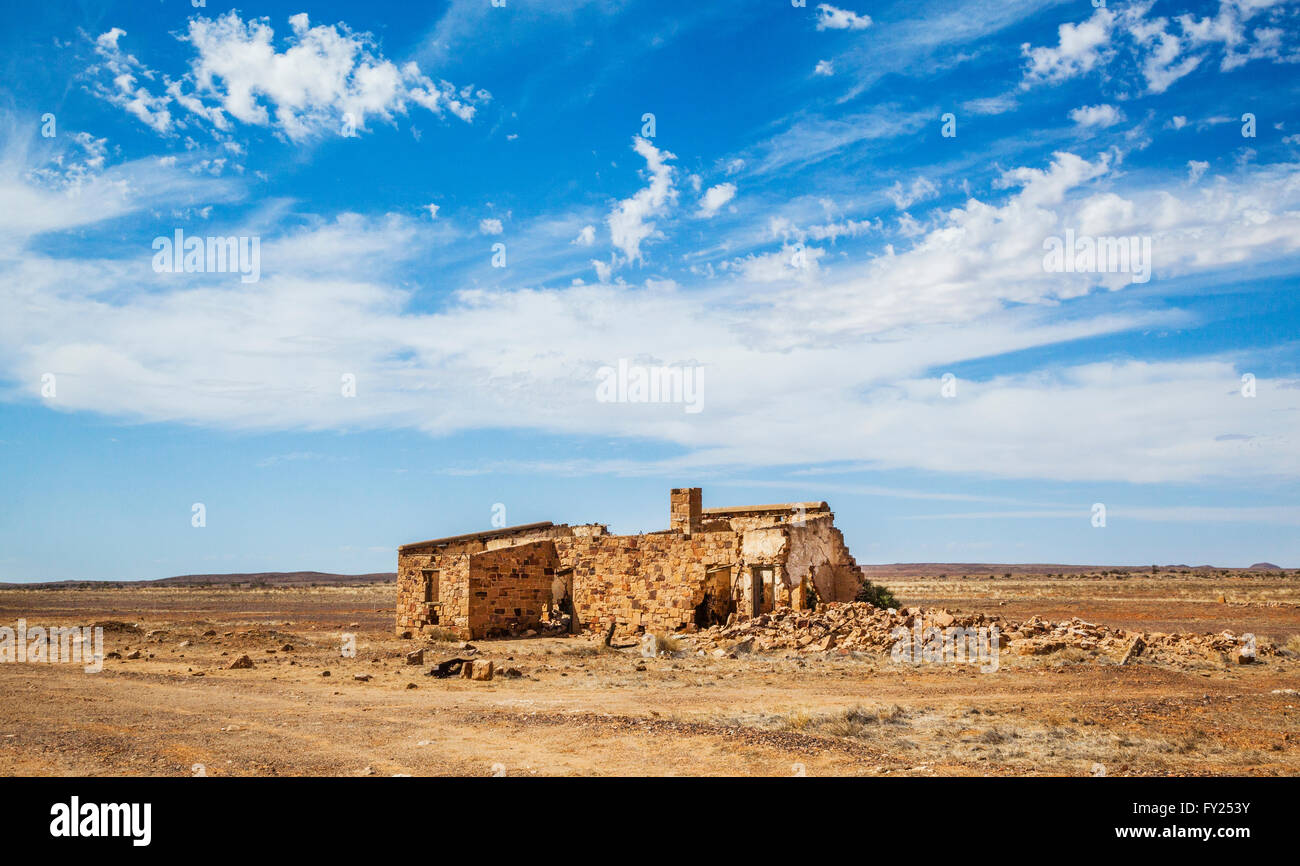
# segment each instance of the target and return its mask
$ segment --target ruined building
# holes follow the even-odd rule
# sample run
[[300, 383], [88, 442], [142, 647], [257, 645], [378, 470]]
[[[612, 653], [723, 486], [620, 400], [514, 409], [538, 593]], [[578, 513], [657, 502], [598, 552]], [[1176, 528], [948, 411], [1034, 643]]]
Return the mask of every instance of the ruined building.
[[397, 633], [444, 629], [467, 639], [512, 634], [564, 621], [569, 631], [581, 630], [661, 633], [688, 632], [735, 616], [748, 619], [781, 605], [803, 610], [819, 602], [852, 600], [863, 578], [825, 501], [704, 510], [700, 488], [671, 490], [669, 530], [639, 535], [612, 535], [603, 524], [557, 525], [545, 522], [408, 544], [398, 549]]

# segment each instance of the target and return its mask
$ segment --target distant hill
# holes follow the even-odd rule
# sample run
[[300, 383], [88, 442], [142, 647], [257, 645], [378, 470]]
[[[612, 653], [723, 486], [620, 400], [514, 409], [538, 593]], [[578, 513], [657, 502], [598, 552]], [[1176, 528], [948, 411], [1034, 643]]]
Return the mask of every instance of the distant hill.
[[[861, 569], [869, 578], [890, 576], [903, 578], [937, 576], [943, 574], [950, 576], [968, 575], [973, 576], [994, 574], [1000, 577], [1009, 573], [1015, 576], [1026, 575], [1051, 574], [1074, 575], [1115, 571], [1137, 574], [1149, 574], [1151, 566], [1078, 565], [1027, 563], [1007, 564], [987, 563], [896, 563], [890, 564], [860, 565]], [[1161, 571], [1186, 571], [1199, 572], [1284, 570], [1277, 566], [1267, 563], [1258, 563], [1246, 569], [1206, 565], [1193, 566], [1181, 565], [1157, 565]]]
[[1150, 567], [1126, 567], [1050, 564], [964, 563], [896, 563], [892, 564], [866, 565], [859, 566], [869, 577], [873, 575], [912, 576], [921, 577], [942, 575], [982, 575], [994, 574], [1001, 576], [1008, 573], [1015, 575], [1034, 574], [1082, 574], [1096, 572], [1101, 570], [1148, 571]]
[[147, 580], [129, 581], [81, 581], [69, 580], [38, 583], [0, 583], [2, 588], [52, 588], [92, 586], [110, 586], [129, 583], [134, 586], [147, 585], [159, 585], [198, 586], [202, 585], [225, 586], [253, 585], [266, 586], [301, 586], [315, 584], [366, 584], [392, 582], [396, 581], [396, 573], [373, 573], [354, 575], [302, 571], [231, 574], [194, 574]]

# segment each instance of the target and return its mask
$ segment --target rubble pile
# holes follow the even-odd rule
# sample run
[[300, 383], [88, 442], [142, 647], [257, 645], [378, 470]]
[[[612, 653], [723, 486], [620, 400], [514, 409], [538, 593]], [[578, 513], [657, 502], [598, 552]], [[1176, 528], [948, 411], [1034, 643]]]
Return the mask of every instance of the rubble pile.
[[1056, 623], [1036, 616], [1018, 622], [994, 615], [919, 608], [879, 609], [864, 602], [822, 604], [814, 611], [781, 609], [750, 619], [702, 630], [694, 635], [696, 648], [721, 656], [748, 652], [841, 653], [888, 653], [900, 642], [900, 627], [911, 637], [932, 628], [942, 631], [954, 628], [978, 631], [992, 639], [992, 628], [996, 625], [999, 650], [1027, 656], [1043, 656], [1071, 648], [1113, 657], [1121, 663], [1129, 663], [1140, 656], [1163, 662], [1184, 663], [1225, 655], [1235, 662], [1246, 663], [1278, 651], [1270, 644], [1258, 643], [1228, 631], [1204, 635], [1133, 632], [1092, 623], [1076, 618]]
[[836, 649], [845, 652], [888, 652], [898, 640], [894, 630], [901, 626], [910, 629], [920, 618], [923, 626], [976, 628], [1002, 624], [999, 617], [980, 614], [955, 614], [939, 610], [922, 611], [918, 608], [882, 610], [864, 602], [822, 604], [814, 611], [800, 611], [784, 608], [750, 619], [701, 631], [696, 636], [698, 643], [736, 648], [742, 651], [766, 652], [788, 650], [803, 652], [828, 652]]

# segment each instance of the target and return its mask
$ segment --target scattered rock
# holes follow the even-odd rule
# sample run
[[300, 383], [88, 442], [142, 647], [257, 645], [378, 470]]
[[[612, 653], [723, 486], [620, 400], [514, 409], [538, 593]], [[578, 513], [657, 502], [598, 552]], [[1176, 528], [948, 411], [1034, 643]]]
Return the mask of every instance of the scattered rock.
[[140, 650], [133, 650], [124, 657], [129, 660], [137, 660], [142, 658], [142, 654]]
[[[106, 633], [142, 634], [142, 629], [137, 625], [115, 620], [103, 620], [92, 623], [92, 628], [100, 628]], [[158, 631], [153, 633], [166, 633]]]
[[354, 681], [367, 682], [372, 679], [372, 675], [368, 674], [362, 674], [358, 673], [353, 675]]
[[240, 656], [232, 661], [227, 667], [227, 669], [249, 669], [254, 668], [254, 661], [246, 654]]
[[1127, 665], [1131, 661], [1142, 653], [1146, 646], [1145, 642], [1140, 635], [1134, 637], [1124, 654], [1119, 663], [1121, 665]]
[[424, 665], [424, 649], [419, 649], [406, 654], [405, 661], [407, 665]]
[[[1140, 655], [1155, 661], [1177, 665], [1203, 662], [1226, 655], [1243, 646], [1239, 637], [1227, 631], [1216, 634], [1147, 634], [1108, 627], [1077, 618], [1055, 622], [1035, 616], [1022, 621], [1009, 621], [1001, 615], [912, 607], [882, 610], [868, 604], [835, 602], [820, 605], [813, 611], [784, 608], [750, 619], [729, 618], [727, 625], [700, 630], [692, 637], [694, 648], [718, 658], [734, 657], [742, 653], [791, 652], [809, 654], [833, 652], [838, 654], [861, 653], [889, 654], [898, 642], [897, 628], [982, 630], [992, 640], [992, 627], [999, 629], [996, 642], [1000, 649], [1009, 648], [1024, 656], [1044, 656], [1070, 648], [1131, 662]], [[1285, 651], [1269, 642], [1256, 645], [1257, 656], [1279, 656]]]
[[466, 675], [463, 673], [465, 665], [469, 664], [469, 660], [458, 658], [452, 658], [436, 663], [425, 675], [440, 678], [446, 678]]

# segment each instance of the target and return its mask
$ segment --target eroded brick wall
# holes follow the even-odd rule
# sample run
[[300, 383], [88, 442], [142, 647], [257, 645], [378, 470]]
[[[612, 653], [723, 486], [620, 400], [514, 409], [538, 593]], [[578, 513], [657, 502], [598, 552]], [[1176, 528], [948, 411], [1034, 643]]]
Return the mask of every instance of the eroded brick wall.
[[729, 566], [737, 561], [738, 536], [733, 533], [700, 533], [689, 537], [670, 532], [635, 536], [603, 535], [557, 539], [556, 544], [561, 564], [574, 570], [574, 601], [581, 627], [602, 632], [613, 622], [623, 631], [672, 632], [689, 629], [695, 621], [695, 608], [705, 600], [705, 575], [710, 566]]
[[554, 542], [546, 540], [476, 554], [469, 558], [466, 619], [461, 635], [467, 639], [522, 631], [539, 626], [549, 603], [558, 560]]

